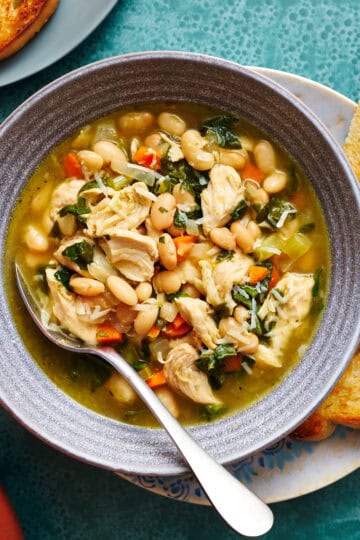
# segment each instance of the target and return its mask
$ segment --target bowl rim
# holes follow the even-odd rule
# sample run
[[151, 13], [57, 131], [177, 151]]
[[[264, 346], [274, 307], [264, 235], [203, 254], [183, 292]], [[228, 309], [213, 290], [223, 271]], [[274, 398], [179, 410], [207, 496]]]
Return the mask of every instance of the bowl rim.
[[[234, 62], [217, 57], [196, 53], [190, 53], [179, 51], [145, 51], [115, 56], [91, 63], [65, 74], [41, 88], [16, 108], [4, 121], [0, 126], [0, 141], [4, 130], [14, 122], [23, 111], [54, 91], [61, 89], [62, 85], [89, 73], [111, 65], [133, 60], [144, 60], [164, 59], [168, 60], [179, 59], [220, 65], [227, 69], [238, 71], [272, 89], [283, 97], [308, 118], [321, 134], [338, 157], [346, 174], [348, 184], [356, 201], [357, 207], [360, 213], [360, 190], [354, 174], [341, 148], [324, 125], [308, 107], [302, 103], [287, 90], [262, 74], [254, 72], [249, 68]], [[0, 403], [24, 426], [42, 440], [65, 453], [83, 461], [114, 470], [114, 466], [104, 460], [93, 459], [94, 457], [63, 446], [57, 443], [54, 438], [42, 432], [28, 421], [22, 411], [18, 411], [11, 403], [9, 396], [2, 395], [0, 386]], [[357, 345], [360, 334], [360, 320], [358, 320], [356, 330], [348, 344], [347, 352], [340, 363], [341, 368], [334, 372], [321, 398], [322, 400], [335, 384], [345, 369]], [[245, 457], [272, 444], [294, 429], [298, 425], [318, 406], [320, 399], [316, 398], [316, 403], [312, 403], [299, 415], [294, 417], [293, 421], [287, 432], [268, 437], [261, 446], [249, 449], [241, 458]], [[141, 470], [121, 468], [115, 468], [130, 473], [170, 475], [181, 473], [187, 471], [186, 467], [180, 462], [173, 466], [158, 467], [152, 466], [148, 469], [141, 468]], [[238, 460], [240, 456], [231, 454], [225, 459], [221, 460], [222, 463], [230, 463]], [[207, 426], [195, 426], [188, 429], [195, 436], [198, 431]], [[149, 430], [146, 428], [130, 427], [136, 431]], [[107, 418], [105, 419], [118, 425], [119, 422]], [[65, 399], [72, 399], [61, 391]], [[86, 408], [75, 402], [77, 407]], [[218, 421], [218, 423], [225, 422], [226, 418]]]

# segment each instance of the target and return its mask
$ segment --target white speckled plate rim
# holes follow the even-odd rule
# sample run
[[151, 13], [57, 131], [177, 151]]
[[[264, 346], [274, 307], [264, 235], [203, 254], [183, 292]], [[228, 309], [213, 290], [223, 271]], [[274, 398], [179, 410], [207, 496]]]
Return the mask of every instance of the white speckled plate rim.
[[[268, 449], [228, 467], [239, 479], [246, 484], [267, 503], [284, 501], [313, 492], [338, 480], [360, 467], [360, 431], [352, 430], [348, 428], [339, 427], [332, 437], [319, 443], [303, 443], [286, 438]], [[356, 106], [354, 102], [335, 91], [318, 83], [296, 75], [266, 68], [249, 67], [266, 76], [285, 87], [312, 109], [332, 133], [339, 145], [343, 146]], [[117, 473], [122, 477], [137, 485], [155, 493], [174, 499], [197, 504], [209, 504], [197, 482], [190, 474], [181, 476], [163, 477], [133, 476]]]

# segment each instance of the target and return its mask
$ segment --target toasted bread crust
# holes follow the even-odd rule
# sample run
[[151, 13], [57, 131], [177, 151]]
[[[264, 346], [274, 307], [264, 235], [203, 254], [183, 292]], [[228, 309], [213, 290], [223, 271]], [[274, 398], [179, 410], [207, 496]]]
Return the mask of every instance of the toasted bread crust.
[[344, 145], [344, 151], [359, 181], [360, 181], [360, 102], [358, 105], [351, 123], [349, 132]]
[[0, 5], [0, 60], [8, 57], [16, 52], [24, 46], [42, 27], [48, 20], [56, 9], [59, 0], [23, 0], [20, 4], [12, 0], [4, 0]]
[[330, 394], [315, 412], [291, 434], [294, 438], [306, 441], [319, 441], [329, 437], [334, 430], [337, 424], [343, 425], [360, 430], [360, 352], [353, 357], [343, 376]]

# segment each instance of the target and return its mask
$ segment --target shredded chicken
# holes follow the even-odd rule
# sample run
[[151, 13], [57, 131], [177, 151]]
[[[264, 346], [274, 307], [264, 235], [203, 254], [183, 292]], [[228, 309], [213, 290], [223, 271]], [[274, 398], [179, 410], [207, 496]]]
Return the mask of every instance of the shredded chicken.
[[75, 294], [67, 290], [55, 277], [56, 270], [48, 268], [46, 271], [46, 277], [49, 288], [52, 301], [52, 309], [53, 313], [60, 323], [62, 327], [66, 329], [89, 345], [95, 345], [97, 342], [96, 336], [97, 330], [95, 325], [82, 321], [77, 312], [78, 305], [76, 305], [77, 297]]
[[185, 320], [189, 324], [193, 327], [195, 332], [206, 346], [211, 349], [215, 349], [217, 345], [217, 341], [220, 337], [218, 329], [213, 319], [209, 313], [210, 309], [209, 305], [205, 301], [188, 297], [182, 297], [174, 299], [181, 315]]
[[92, 237], [113, 236], [118, 236], [122, 231], [136, 229], [145, 219], [149, 214], [150, 208], [152, 203], [151, 199], [146, 196], [148, 189], [145, 183], [141, 182], [137, 182], [114, 193], [112, 197], [108, 196], [103, 199], [97, 204], [91, 208], [91, 213], [87, 219], [87, 225], [86, 234]]
[[231, 214], [238, 205], [244, 198], [245, 189], [239, 175], [233, 167], [222, 165], [214, 165], [210, 172], [210, 181], [207, 187], [201, 192], [201, 204], [204, 220], [203, 225], [203, 229], [206, 235], [215, 227], [221, 227], [231, 220]]
[[206, 292], [201, 276], [201, 273], [197, 265], [191, 261], [191, 260], [187, 259], [182, 262], [178, 264], [177, 271], [181, 277], [182, 283], [189, 283], [195, 287], [201, 294], [205, 294]]
[[118, 232], [117, 236], [107, 240], [101, 241], [101, 245], [105, 252], [109, 260], [127, 279], [138, 282], [150, 280], [154, 272], [154, 263], [158, 258], [158, 252], [157, 245], [154, 239], [136, 232], [123, 230]]
[[78, 193], [85, 183], [84, 180], [77, 179], [73, 179], [68, 181], [62, 182], [54, 191], [51, 198], [50, 207], [50, 217], [54, 223], [58, 219], [59, 215], [59, 211], [64, 207], [70, 205], [76, 205], [78, 198]]
[[291, 273], [287, 273], [278, 283], [274, 293], [269, 294], [258, 313], [259, 318], [267, 325], [274, 325], [271, 331], [270, 345], [260, 345], [256, 354], [256, 362], [278, 367], [282, 366], [283, 354], [285, 349], [294, 332], [306, 317], [311, 309], [312, 297], [312, 289], [314, 285], [314, 280], [313, 276]]
[[178, 143], [167, 135], [161, 131], [160, 135], [162, 140], [169, 145], [168, 149], [166, 154], [170, 161], [175, 162], [180, 161], [178, 160], [184, 159], [184, 155], [181, 148], [180, 144]]
[[190, 344], [181, 344], [169, 351], [164, 368], [166, 380], [170, 387], [180, 394], [188, 398], [197, 403], [208, 405], [221, 403], [214, 395], [208, 381], [207, 375], [196, 367], [195, 362], [198, 356], [197, 352]]
[[254, 263], [251, 258], [245, 255], [240, 252], [236, 252], [231, 260], [226, 260], [216, 264], [213, 264], [205, 260], [198, 262], [201, 270], [203, 285], [207, 295], [205, 300], [214, 307], [225, 304], [231, 312], [236, 305], [232, 297], [231, 292], [234, 284], [241, 284], [245, 282], [248, 272], [249, 266]]

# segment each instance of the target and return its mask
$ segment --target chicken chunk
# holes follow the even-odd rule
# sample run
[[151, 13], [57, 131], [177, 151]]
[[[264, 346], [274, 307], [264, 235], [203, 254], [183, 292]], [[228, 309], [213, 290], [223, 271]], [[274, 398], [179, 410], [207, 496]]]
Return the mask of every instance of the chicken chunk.
[[67, 290], [55, 277], [56, 270], [48, 268], [46, 271], [46, 277], [49, 288], [52, 301], [52, 309], [53, 313], [60, 323], [62, 327], [66, 329], [86, 343], [90, 345], [95, 345], [97, 342], [96, 336], [97, 332], [96, 325], [92, 324], [86, 323], [79, 318], [77, 311], [76, 302], [77, 298], [75, 294]]
[[226, 260], [216, 264], [215, 265], [207, 261], [198, 262], [201, 270], [203, 284], [207, 294], [206, 301], [214, 307], [225, 304], [231, 312], [236, 305], [232, 297], [231, 291], [235, 283], [240, 284], [244, 283], [248, 274], [248, 270], [252, 262], [251, 258], [237, 251], [231, 260]]
[[180, 159], [184, 159], [184, 155], [182, 150], [180, 144], [178, 143], [167, 135], [161, 131], [160, 135], [161, 139], [168, 145], [168, 149], [166, 155], [169, 160], [173, 162], [176, 162], [182, 160]]
[[207, 187], [201, 192], [201, 204], [204, 221], [203, 226], [204, 233], [207, 234], [214, 228], [224, 226], [231, 218], [231, 214], [244, 198], [245, 189], [239, 175], [233, 167], [222, 165], [214, 165], [210, 172], [210, 181]]
[[101, 245], [111, 263], [129, 280], [139, 282], [148, 281], [152, 278], [154, 271], [154, 263], [158, 258], [158, 251], [156, 242], [154, 239], [136, 232], [123, 230], [118, 232], [116, 237], [101, 242]]
[[94, 246], [94, 242], [90, 239], [82, 235], [76, 235], [66, 240], [62, 241], [58, 249], [54, 252], [54, 256], [59, 263], [64, 266], [85, 277], [91, 277], [90, 273], [88, 272], [87, 268], [83, 268], [79, 266], [76, 262], [67, 257], [63, 254], [64, 250], [69, 247], [82, 242], [85, 242], [89, 245]]
[[68, 205], [76, 205], [78, 198], [78, 193], [85, 183], [85, 180], [77, 179], [73, 179], [73, 180], [62, 182], [54, 191], [51, 198], [50, 207], [50, 217], [54, 223], [58, 219], [59, 215], [59, 211], [64, 207]]
[[287, 273], [278, 283], [274, 293], [270, 292], [258, 313], [259, 318], [269, 327], [273, 325], [270, 342], [268, 346], [264, 345], [260, 345], [256, 354], [256, 362], [277, 367], [282, 365], [283, 352], [295, 331], [300, 325], [310, 311], [312, 302], [312, 291], [314, 284], [314, 280], [313, 276], [291, 273]]
[[207, 378], [206, 374], [197, 368], [194, 362], [199, 357], [197, 352], [190, 344], [181, 344], [171, 350], [168, 355], [164, 367], [165, 376], [168, 384], [173, 390], [197, 403], [208, 405], [213, 404], [219, 404], [220, 402], [214, 395]]
[[206, 292], [201, 276], [201, 273], [197, 265], [189, 259], [186, 259], [180, 263], [177, 268], [177, 272], [181, 277], [182, 283], [189, 283], [195, 287], [201, 294], [205, 294]]
[[108, 196], [103, 199], [96, 205], [91, 207], [91, 213], [87, 219], [87, 227], [86, 234], [92, 237], [101, 237], [106, 235], [113, 236], [118, 236], [122, 231], [136, 229], [145, 219], [149, 214], [152, 201], [147, 195], [148, 189], [146, 185], [142, 182], [138, 182], [127, 187], [115, 192], [112, 197]]
[[217, 345], [217, 340], [220, 339], [220, 335], [217, 326], [209, 313], [210, 309], [209, 305], [203, 300], [187, 297], [182, 297], [174, 299], [181, 315], [185, 320], [189, 324], [193, 327], [195, 332], [206, 346], [211, 349], [215, 349]]

